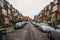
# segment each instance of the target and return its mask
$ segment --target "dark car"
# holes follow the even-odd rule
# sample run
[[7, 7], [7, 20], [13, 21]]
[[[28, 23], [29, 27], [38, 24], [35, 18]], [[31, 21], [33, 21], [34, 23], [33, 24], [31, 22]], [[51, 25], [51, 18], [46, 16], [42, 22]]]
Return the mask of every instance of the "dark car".
[[14, 29], [19, 29], [23, 27], [26, 23], [27, 22], [19, 22], [15, 24]]
[[51, 31], [47, 33], [47, 37], [50, 39], [52, 39], [52, 38], [56, 40], [60, 40], [60, 25], [56, 25], [58, 26], [54, 29], [56, 30], [49, 30]]
[[14, 29], [18, 29], [22, 27], [22, 23], [20, 22], [19, 22], [15, 24]]
[[0, 40], [7, 40], [7, 34], [6, 29], [2, 28], [0, 30]]

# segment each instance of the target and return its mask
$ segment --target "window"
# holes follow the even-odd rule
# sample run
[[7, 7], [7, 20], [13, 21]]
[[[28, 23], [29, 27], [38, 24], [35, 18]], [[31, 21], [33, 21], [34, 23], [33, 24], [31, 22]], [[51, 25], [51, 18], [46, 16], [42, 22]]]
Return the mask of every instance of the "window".
[[52, 10], [53, 12], [58, 10], [58, 5], [54, 5]]
[[59, 6], [59, 13], [60, 11], [60, 4]]
[[3, 9], [4, 5], [3, 2], [0, 1], [0, 7], [2, 7]]
[[49, 10], [47, 13], [47, 16], [49, 16]]
[[13, 14], [15, 10], [12, 8], [12, 9]]
[[39, 16], [42, 17], [42, 15]]
[[54, 20], [55, 20], [55, 14], [52, 14], [51, 19]]
[[57, 19], [60, 19], [60, 17], [59, 15]]
[[17, 13], [15, 13], [14, 16], [17, 16]]
[[58, 0], [54, 0], [54, 4], [57, 4], [58, 2]]
[[51, 5], [49, 5], [49, 11], [51, 9]]
[[7, 16], [7, 11], [4, 9], [2, 9], [2, 14], [6, 16]]
[[0, 23], [2, 23], [2, 17], [0, 15]]
[[5, 24], [9, 24], [9, 19], [7, 18], [5, 18]]
[[11, 14], [11, 10], [9, 8], [8, 10], [8, 14]]
[[10, 8], [10, 4], [8, 4], [8, 8]]
[[58, 0], [58, 3], [60, 3], [60, 0]]

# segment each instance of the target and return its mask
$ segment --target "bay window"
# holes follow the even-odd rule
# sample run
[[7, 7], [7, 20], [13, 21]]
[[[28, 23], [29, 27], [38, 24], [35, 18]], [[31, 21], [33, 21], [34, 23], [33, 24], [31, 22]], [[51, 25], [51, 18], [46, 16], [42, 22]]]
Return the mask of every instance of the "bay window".
[[58, 5], [54, 5], [52, 9], [53, 12], [58, 10]]
[[12, 7], [12, 11], [14, 14], [15, 11]]
[[11, 10], [9, 8], [8, 10], [8, 14], [11, 14]]
[[0, 1], [0, 7], [3, 8], [4, 8], [4, 6], [3, 2]]
[[59, 6], [59, 13], [60, 11], [60, 4]]
[[5, 20], [5, 24], [9, 24], [9, 20], [6, 16]]
[[48, 10], [47, 15], [48, 17], [50, 15]]
[[51, 5], [49, 5], [49, 10], [51, 10]]
[[6, 16], [7, 16], [7, 11], [4, 9], [2, 9], [2, 14]]
[[10, 8], [10, 4], [8, 4], [8, 8]]
[[54, 4], [57, 4], [58, 2], [58, 0], [54, 0]]
[[60, 0], [54, 0], [54, 4], [60, 3]]

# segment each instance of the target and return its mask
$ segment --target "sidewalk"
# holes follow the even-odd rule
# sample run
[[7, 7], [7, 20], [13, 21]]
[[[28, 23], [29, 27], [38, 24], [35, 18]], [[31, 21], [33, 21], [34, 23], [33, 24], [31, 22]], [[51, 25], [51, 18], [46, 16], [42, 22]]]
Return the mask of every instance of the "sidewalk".
[[9, 33], [14, 32], [14, 30], [13, 26], [11, 27], [6, 28], [8, 34]]

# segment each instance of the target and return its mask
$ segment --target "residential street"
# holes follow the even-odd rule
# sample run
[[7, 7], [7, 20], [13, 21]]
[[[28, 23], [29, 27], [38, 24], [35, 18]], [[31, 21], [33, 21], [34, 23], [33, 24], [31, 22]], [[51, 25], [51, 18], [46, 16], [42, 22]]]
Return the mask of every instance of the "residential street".
[[0, 40], [60, 40], [60, 0], [0, 0]]
[[24, 26], [24, 28], [17, 30], [16, 30], [12, 33], [8, 34], [8, 40], [48, 40], [46, 33], [41, 32], [37, 27], [34, 27], [34, 25], [32, 25], [29, 21], [28, 24]]

